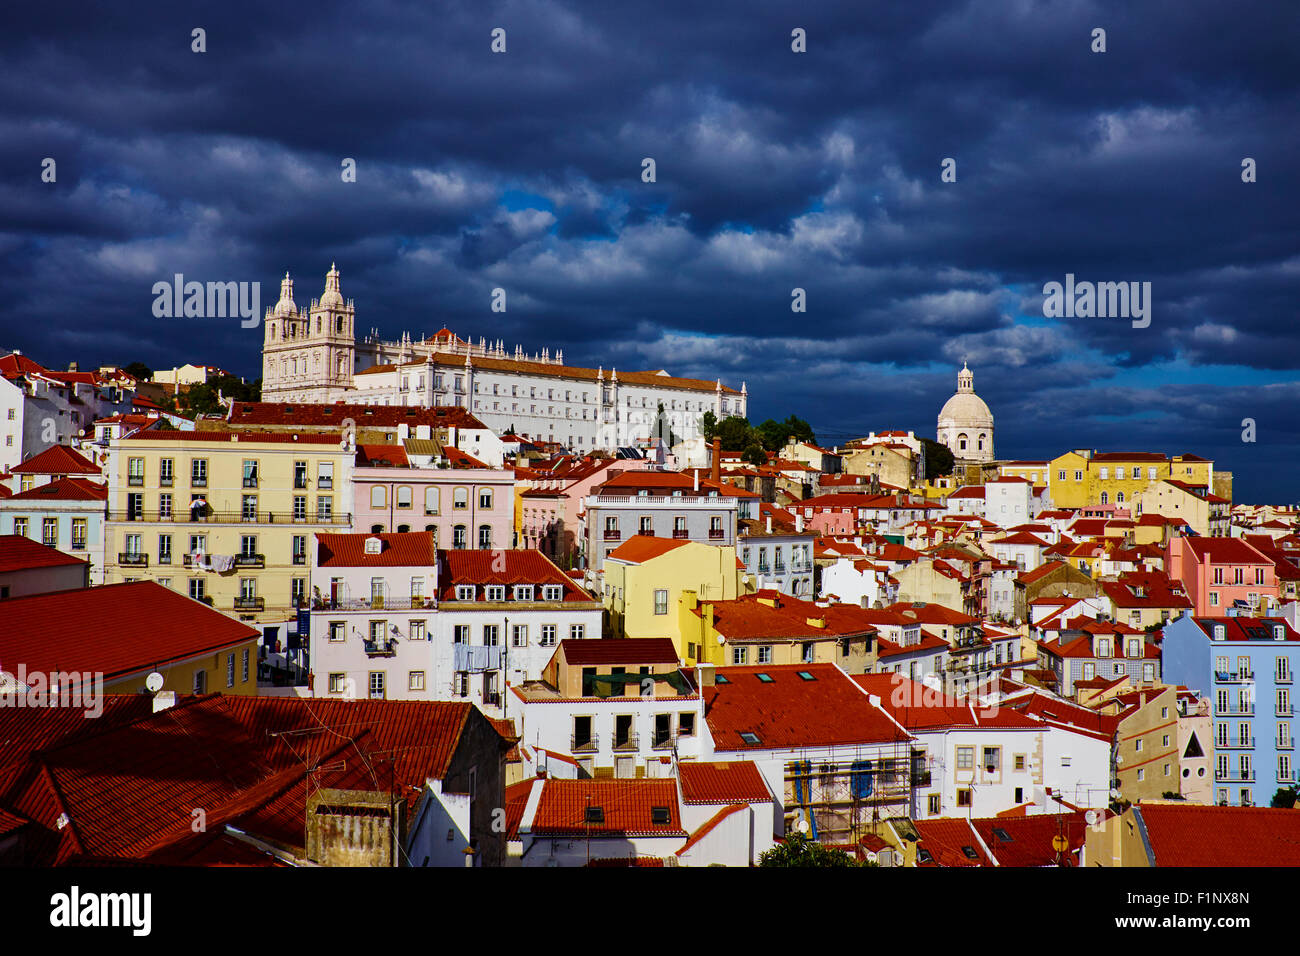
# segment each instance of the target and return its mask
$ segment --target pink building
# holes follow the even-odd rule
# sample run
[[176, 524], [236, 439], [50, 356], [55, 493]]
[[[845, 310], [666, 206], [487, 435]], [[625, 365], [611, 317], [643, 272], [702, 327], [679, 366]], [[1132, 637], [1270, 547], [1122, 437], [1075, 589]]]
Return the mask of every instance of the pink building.
[[435, 547], [450, 549], [514, 548], [514, 469], [472, 468], [420, 468], [396, 463], [406, 458], [395, 456], [397, 460], [392, 465], [358, 464], [354, 471], [355, 505], [353, 531], [360, 533], [427, 531], [435, 533]]
[[529, 486], [521, 495], [520, 547], [539, 550], [562, 567], [569, 567], [581, 548], [580, 518], [585, 498], [597, 487], [625, 471], [645, 471], [653, 463], [643, 459], [572, 459], [566, 458], [539, 468], [521, 469], [521, 483]]
[[1193, 614], [1200, 616], [1221, 615], [1237, 601], [1243, 601], [1253, 610], [1260, 610], [1261, 600], [1275, 608], [1280, 603], [1274, 562], [1259, 550], [1240, 538], [1219, 538], [1198, 536], [1171, 538], [1167, 548], [1167, 565], [1169, 577], [1180, 580], [1193, 606]]

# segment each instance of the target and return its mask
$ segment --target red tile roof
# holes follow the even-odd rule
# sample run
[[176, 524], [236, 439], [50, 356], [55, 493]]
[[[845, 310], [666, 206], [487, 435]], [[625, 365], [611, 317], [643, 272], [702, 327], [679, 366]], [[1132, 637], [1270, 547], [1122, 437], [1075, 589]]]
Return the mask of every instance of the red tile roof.
[[[399, 533], [364, 534], [360, 533], [335, 534], [317, 533], [318, 567], [432, 567], [437, 565], [437, 550], [434, 532], [406, 532]], [[366, 554], [365, 541], [378, 537], [382, 547], [378, 554]]]
[[635, 535], [615, 549], [606, 557], [637, 564], [655, 558], [689, 544], [687, 540], [673, 539], [644, 535]]
[[[718, 668], [717, 675], [728, 682], [701, 689], [705, 698], [706, 718], [718, 752], [747, 751], [820, 746], [902, 742], [911, 738], [885, 712], [870, 703], [867, 694], [832, 663]], [[747, 742], [740, 734], [755, 734], [757, 742]], [[801, 671], [814, 677], [813, 681], [800, 678]], [[772, 681], [764, 682], [757, 675], [766, 673]]]
[[[562, 598], [566, 602], [595, 602], [594, 598], [539, 551], [519, 549], [496, 549], [492, 550], [439, 550], [438, 588], [440, 598], [445, 601], [457, 601], [455, 585], [476, 585], [476, 600], [486, 600], [481, 590], [484, 585], [559, 585], [564, 588]], [[539, 591], [533, 596], [536, 601], [544, 600]]]
[[66, 446], [54, 445], [48, 449], [13, 467], [10, 471], [15, 474], [100, 475], [102, 470], [79, 453]]
[[[1067, 866], [1078, 864], [1078, 850], [1083, 846], [1090, 828], [1082, 812], [1070, 812], [975, 819], [971, 822], [1000, 866], [1012, 867], [1038, 867], [1058, 865]], [[1058, 835], [1064, 836], [1068, 843], [1068, 849], [1059, 854], [1052, 844]], [[1107, 811], [1097, 810], [1098, 816], [1108, 816]]]
[[1220, 564], [1272, 564], [1271, 560], [1249, 544], [1239, 538], [1217, 538], [1200, 536], [1186, 539], [1187, 546], [1199, 560]]
[[1224, 629], [1224, 640], [1235, 641], [1273, 641], [1273, 627], [1280, 626], [1285, 628], [1285, 640], [1290, 641], [1300, 640], [1300, 635], [1284, 618], [1260, 618], [1236, 616], [1228, 617], [1198, 617], [1192, 619], [1198, 628], [1208, 637], [1214, 635], [1214, 625], [1222, 625]]
[[338, 445], [342, 438], [342, 432], [319, 432], [303, 433], [242, 431], [228, 432], [211, 430], [175, 431], [150, 429], [135, 432], [122, 438], [123, 442], [174, 442], [180, 444], [188, 442], [229, 443], [260, 443], [318, 445]]
[[[970, 867], [995, 865], [983, 848], [979, 839], [966, 819], [935, 818], [913, 821], [919, 836], [917, 867]], [[921, 850], [929, 855], [929, 860], [921, 861]]]
[[[729, 640], [752, 641], [782, 638], [827, 639], [844, 636], [873, 635], [876, 630], [865, 608], [847, 604], [829, 604], [825, 606], [771, 591], [763, 591], [726, 601], [701, 602], [693, 612], [702, 617], [704, 603], [713, 606], [713, 628]], [[768, 606], [763, 600], [775, 600], [777, 606]], [[825, 622], [823, 627], [808, 622], [811, 620]]]
[[105, 501], [107, 497], [107, 485], [85, 479], [71, 478], [58, 478], [47, 483], [10, 496], [12, 500], [29, 500], [33, 501], [66, 500]]
[[750, 761], [726, 761], [722, 762], [683, 762], [678, 765], [679, 778], [684, 802], [689, 805], [700, 804], [744, 804], [754, 802], [771, 802], [773, 797], [756, 765]]
[[262, 633], [180, 593], [148, 580], [8, 599], [3, 605], [4, 628], [0, 630], [0, 664], [12, 674], [21, 662], [30, 671], [74, 671], [103, 673], [105, 680], [151, 670], [165, 664], [239, 645], [258, 637]]
[[1230, 807], [1165, 804], [1140, 804], [1133, 809], [1141, 818], [1157, 866], [1188, 867], [1300, 867], [1300, 813], [1264, 807]]
[[[687, 836], [681, 825], [675, 780], [665, 779], [548, 779], [543, 782], [543, 791], [529, 832], [549, 836], [654, 836]], [[604, 819], [600, 822], [587, 823], [587, 807], [602, 809]], [[657, 824], [651, 819], [654, 808], [665, 808], [668, 814], [667, 823]]]
[[668, 638], [605, 638], [601, 639], [566, 639], [561, 641], [559, 649], [569, 665], [583, 665], [587, 666], [629, 664], [677, 664], [679, 660], [673, 641]]
[[304, 427], [340, 426], [345, 419], [351, 418], [358, 429], [370, 427], [384, 428], [405, 424], [412, 426], [454, 427], [477, 430], [487, 428], [482, 422], [461, 406], [426, 407], [412, 406], [387, 406], [343, 403], [327, 404], [305, 403], [235, 402], [228, 418], [231, 425], [296, 425]]
[[852, 679], [870, 694], [878, 695], [883, 705], [909, 733], [945, 728], [1042, 729], [1042, 722], [1021, 713], [1005, 710], [996, 706], [986, 707], [977, 701], [947, 695], [898, 674], [855, 674]]
[[410, 463], [404, 447], [400, 445], [385, 445], [361, 444], [357, 447], [357, 465], [365, 467], [409, 467]]
[[87, 564], [87, 562], [21, 535], [0, 535], [0, 573], [4, 573], [37, 568], [63, 566], [77, 564]]

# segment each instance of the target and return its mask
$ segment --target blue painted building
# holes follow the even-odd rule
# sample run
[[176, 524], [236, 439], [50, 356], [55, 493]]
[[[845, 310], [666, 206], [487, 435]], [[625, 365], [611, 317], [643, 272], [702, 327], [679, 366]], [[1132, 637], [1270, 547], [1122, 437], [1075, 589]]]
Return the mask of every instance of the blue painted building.
[[1214, 801], [1219, 804], [1268, 806], [1277, 790], [1296, 783], [1293, 686], [1295, 667], [1300, 664], [1300, 634], [1282, 618], [1259, 618], [1232, 614], [1226, 617], [1196, 617], [1188, 613], [1165, 626], [1162, 652], [1164, 681], [1202, 692], [1212, 703], [1215, 784]]

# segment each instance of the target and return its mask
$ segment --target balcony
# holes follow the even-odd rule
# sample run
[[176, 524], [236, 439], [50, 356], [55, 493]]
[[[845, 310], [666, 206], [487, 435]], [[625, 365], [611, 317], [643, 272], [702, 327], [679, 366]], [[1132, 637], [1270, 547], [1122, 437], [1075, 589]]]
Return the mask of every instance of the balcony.
[[643, 527], [637, 531], [638, 536], [654, 536], [654, 532], [653, 528], [647, 528]]
[[1275, 715], [1281, 717], [1289, 717], [1293, 715], [1293, 706], [1289, 704], [1279, 704], [1275, 706]]
[[634, 732], [618, 736], [616, 735], [613, 746], [613, 751], [635, 751], [639, 749], [639, 735]]
[[163, 553], [159, 553], [157, 560], [158, 565], [172, 565], [172, 553], [169, 551]]
[[575, 734], [571, 736], [571, 753], [593, 752], [599, 749], [598, 739], [598, 735], [594, 734], [580, 735]]
[[1290, 784], [1296, 782], [1296, 775], [1294, 770], [1286, 771], [1279, 770], [1276, 775], [1278, 783]]
[[1223, 684], [1232, 684], [1249, 682], [1254, 680], [1254, 676], [1253, 672], [1240, 673], [1224, 672], [1215, 672], [1215, 682]]
[[233, 606], [234, 610], [239, 611], [256, 611], [260, 612], [265, 610], [265, 598], [261, 597], [238, 597], [234, 599]]
[[1239, 704], [1234, 707], [1230, 707], [1219, 711], [1220, 716], [1252, 716], [1254, 713], [1254, 704]]
[[1218, 748], [1227, 750], [1236, 749], [1252, 749], [1255, 745], [1255, 738], [1251, 736], [1244, 738], [1240, 737], [1227, 739], [1221, 739], [1215, 742]]
[[1285, 674], [1275, 674], [1274, 681], [1277, 684], [1289, 684], [1293, 683], [1292, 673], [1288, 672]]
[[382, 657], [389, 658], [395, 656], [396, 652], [396, 643], [389, 639], [384, 639], [377, 641], [365, 640], [363, 643], [364, 651], [368, 657]]
[[292, 556], [292, 565], [306, 565], [306, 553], [294, 553]]
[[673, 734], [662, 735], [657, 733], [652, 736], [651, 745], [651, 750], [668, 750], [673, 747], [674, 739]]
[[128, 486], [144, 486], [144, 475], [130, 475], [128, 478]]
[[317, 484], [318, 489], [327, 490], [331, 490], [333, 487], [332, 477], [319, 477]]
[[175, 514], [171, 511], [146, 511], [135, 509], [111, 510], [106, 514], [109, 522], [129, 522], [183, 524], [313, 524], [333, 526], [351, 526], [353, 516], [349, 513], [327, 512], [304, 512], [296, 514], [289, 510], [277, 511], [214, 511], [205, 506]]
[[149, 563], [148, 555], [143, 553], [131, 552], [123, 552], [118, 554], [118, 563], [123, 566], [142, 567], [147, 567]]
[[208, 484], [206, 476], [192, 476], [190, 484], [192, 488], [206, 488]]
[[721, 540], [725, 538], [725, 531], [722, 529], [709, 529], [708, 534], [709, 540]]
[[1252, 768], [1244, 773], [1239, 771], [1235, 772], [1230, 771], [1226, 773], [1216, 770], [1215, 776], [1216, 782], [1243, 783], [1253, 783], [1256, 779]]
[[312, 610], [404, 610], [437, 609], [437, 603], [433, 598], [420, 595], [395, 597], [389, 596], [365, 598], [329, 598], [312, 600], [311, 605]]
[[1275, 747], [1279, 750], [1294, 750], [1295, 745], [1294, 738], [1289, 737], [1284, 739], [1280, 738], [1275, 740]]
[[174, 479], [172, 475], [164, 475], [159, 477], [159, 487], [172, 487], [174, 483]]
[[256, 489], [258, 486], [258, 480], [256, 476], [245, 476], [242, 480], [242, 488], [247, 489]]
[[264, 554], [239, 554], [234, 557], [234, 563], [236, 568], [263, 568], [265, 564]]
[[621, 540], [621, 531], [606, 529], [603, 533], [603, 540], [608, 541], [616, 541]]

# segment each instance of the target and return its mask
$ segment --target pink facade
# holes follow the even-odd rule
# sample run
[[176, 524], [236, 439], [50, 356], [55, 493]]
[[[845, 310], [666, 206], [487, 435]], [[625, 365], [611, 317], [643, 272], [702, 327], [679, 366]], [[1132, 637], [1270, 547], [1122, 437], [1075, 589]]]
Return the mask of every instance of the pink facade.
[[354, 532], [434, 531], [438, 548], [448, 549], [514, 548], [514, 474], [512, 469], [454, 469], [391, 467], [356, 467], [354, 474], [355, 501], [353, 527]]
[[1193, 606], [1193, 614], [1200, 616], [1223, 615], [1238, 600], [1246, 602], [1253, 608], [1257, 608], [1261, 598], [1266, 598], [1274, 607], [1278, 604], [1279, 595], [1274, 564], [1271, 560], [1252, 546], [1239, 538], [1202, 537], [1178, 537], [1170, 540], [1167, 551], [1168, 572], [1171, 577], [1181, 581]]
[[597, 487], [623, 472], [648, 470], [653, 464], [647, 460], [610, 459], [578, 462], [552, 476], [545, 471], [535, 471], [527, 482], [532, 486], [521, 494], [521, 522], [519, 547], [537, 549], [564, 568], [581, 549], [580, 517], [585, 499]]

